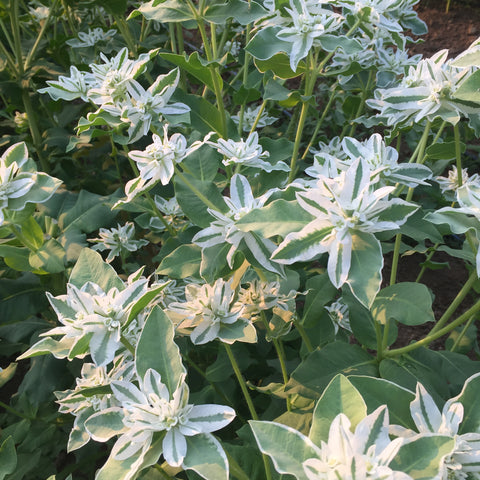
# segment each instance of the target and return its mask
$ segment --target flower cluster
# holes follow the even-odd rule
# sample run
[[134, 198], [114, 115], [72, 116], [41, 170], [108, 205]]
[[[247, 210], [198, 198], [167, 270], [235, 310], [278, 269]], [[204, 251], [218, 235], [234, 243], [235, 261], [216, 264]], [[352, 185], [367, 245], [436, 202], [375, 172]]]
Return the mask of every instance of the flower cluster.
[[99, 54], [104, 63], [96, 64], [90, 64], [90, 72], [82, 72], [72, 65], [69, 77], [60, 76], [58, 80], [47, 82], [50, 87], [39, 89], [39, 93], [47, 93], [55, 100], [62, 99], [70, 101], [79, 98], [85, 101], [90, 101], [100, 107], [93, 116], [106, 112], [119, 120], [121, 124], [128, 125], [128, 143], [132, 143], [148, 133], [152, 122], [158, 124], [164, 115], [181, 115], [189, 112], [190, 108], [181, 102], [171, 103], [170, 100], [179, 81], [179, 69], [174, 70], [167, 74], [158, 76], [149, 88], [145, 89], [136, 79], [145, 69], [147, 64], [156, 53], [156, 50], [140, 55], [138, 59], [130, 60], [127, 48], [123, 48], [115, 57], [107, 58], [103, 53]]

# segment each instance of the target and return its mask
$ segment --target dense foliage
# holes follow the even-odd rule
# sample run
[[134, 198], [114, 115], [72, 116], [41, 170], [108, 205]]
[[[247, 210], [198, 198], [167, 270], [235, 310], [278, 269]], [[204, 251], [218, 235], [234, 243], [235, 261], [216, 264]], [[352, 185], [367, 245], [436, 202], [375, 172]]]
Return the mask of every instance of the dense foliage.
[[[173, 0], [142, 2], [123, 0], [0, 1], [0, 88], [3, 150], [0, 159], [0, 373], [0, 479], [124, 479], [245, 480], [480, 479], [480, 369], [476, 327], [480, 266], [480, 177], [474, 172], [480, 128], [480, 39], [455, 59], [445, 49], [428, 58], [408, 54], [408, 46], [428, 30], [413, 8], [419, 0]], [[433, 261], [439, 250], [465, 263], [470, 275], [449, 307], [438, 316], [431, 308], [435, 292], [422, 282], [427, 268], [448, 277], [448, 264]], [[398, 281], [398, 267], [403, 255], [423, 254], [416, 282]], [[419, 326], [429, 332], [411, 343], [394, 346], [400, 330]], [[428, 349], [431, 342], [447, 335], [443, 350]]]

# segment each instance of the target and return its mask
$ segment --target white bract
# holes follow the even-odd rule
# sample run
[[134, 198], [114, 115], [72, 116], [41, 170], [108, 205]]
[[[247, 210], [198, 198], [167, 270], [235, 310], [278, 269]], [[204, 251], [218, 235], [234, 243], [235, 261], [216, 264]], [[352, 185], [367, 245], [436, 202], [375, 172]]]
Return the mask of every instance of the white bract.
[[125, 192], [127, 196], [127, 201], [131, 200], [140, 193], [149, 189], [159, 182], [166, 186], [170, 181], [174, 173], [175, 164], [179, 163], [190, 154], [202, 146], [204, 142], [197, 141], [187, 148], [187, 142], [184, 136], [178, 133], [173, 134], [169, 139], [168, 134], [168, 123], [163, 126], [163, 140], [159, 135], [153, 134], [152, 138], [153, 142], [149, 145], [143, 151], [135, 150], [130, 151], [128, 155], [136, 163], [139, 170], [139, 177], [131, 180], [125, 185]]
[[270, 190], [258, 198], [254, 197], [248, 180], [240, 174], [236, 174], [231, 177], [230, 192], [230, 197], [222, 197], [230, 210], [225, 213], [208, 208], [208, 212], [215, 218], [208, 227], [200, 231], [193, 237], [192, 242], [204, 248], [226, 243], [231, 245], [226, 257], [228, 265], [232, 268], [234, 253], [242, 246], [246, 247], [253, 255], [261, 266], [275, 273], [283, 274], [282, 267], [269, 259], [276, 245], [270, 240], [259, 236], [252, 232], [243, 232], [236, 227], [235, 223], [252, 210], [263, 207], [273, 192]]
[[290, 55], [290, 66], [293, 71], [297, 69], [299, 62], [308, 55], [309, 51], [315, 46], [319, 46], [317, 39], [323, 35], [333, 32], [339, 28], [341, 24], [342, 16], [332, 11], [315, 6], [313, 13], [309, 8], [309, 4], [303, 0], [290, 0], [290, 4], [291, 8], [284, 9], [290, 14], [293, 26], [284, 28], [277, 33], [277, 37], [283, 41], [292, 43]]
[[[121, 404], [122, 408], [113, 408], [109, 410], [119, 412], [123, 415], [124, 432], [119, 437], [113, 447], [112, 456], [118, 460], [124, 460], [138, 454], [142, 457], [149, 448], [156, 432], [165, 432], [162, 444], [164, 457], [167, 463], [173, 466], [181, 466], [187, 453], [187, 443], [186, 438], [204, 433], [215, 442], [211, 433], [229, 424], [235, 417], [234, 410], [226, 406], [209, 404], [205, 405], [197, 405], [189, 404], [189, 390], [183, 374], [180, 378], [176, 389], [171, 396], [158, 371], [148, 368], [143, 379], [138, 380], [139, 387], [129, 381], [112, 381], [111, 386], [115, 399]], [[103, 442], [105, 438], [97, 438], [93, 432], [92, 438]]]
[[332, 321], [335, 330], [335, 334], [338, 334], [339, 327], [351, 333], [352, 331], [350, 324], [349, 314], [349, 310], [348, 306], [344, 303], [342, 297], [331, 304], [331, 305], [324, 307], [327, 311], [329, 316]]
[[258, 142], [258, 136], [257, 132], [253, 132], [248, 136], [246, 140], [241, 139], [237, 142], [233, 140], [225, 140], [220, 138], [217, 142], [208, 142], [209, 145], [216, 148], [219, 153], [223, 154], [225, 158], [222, 162], [225, 166], [234, 165], [238, 165], [260, 169], [269, 172], [274, 170], [289, 171], [289, 166], [285, 163], [280, 161], [275, 164], [270, 163], [264, 160], [270, 156], [269, 151], [263, 151], [262, 147]]
[[438, 117], [452, 124], [456, 124], [462, 116], [480, 113], [480, 105], [474, 102], [455, 99], [455, 93], [464, 81], [472, 74], [472, 68], [461, 68], [452, 66], [452, 61], [447, 61], [448, 50], [441, 50], [430, 58], [421, 60], [416, 67], [410, 67], [408, 74], [402, 80], [398, 86], [382, 89], [376, 89], [375, 94], [375, 99], [368, 100], [367, 104], [371, 107], [380, 110], [380, 116], [385, 118], [389, 125], [418, 123], [424, 120], [432, 121]]
[[9, 211], [16, 211], [23, 210], [27, 203], [42, 203], [50, 199], [61, 183], [61, 181], [44, 173], [36, 172], [35, 163], [28, 158], [28, 152], [25, 143], [21, 142], [9, 147], [0, 158], [0, 227], [5, 221]]
[[110, 29], [106, 31], [99, 27], [93, 29], [89, 28], [87, 32], [78, 32], [78, 38], [72, 39], [66, 41], [67, 44], [74, 48], [79, 48], [96, 46], [100, 42], [109, 41], [118, 31], [114, 29]]
[[333, 179], [324, 178], [318, 181], [317, 187], [296, 194], [300, 206], [316, 218], [299, 231], [289, 233], [272, 255], [272, 259], [280, 263], [289, 264], [299, 261], [308, 261], [322, 253], [329, 253], [328, 272], [331, 282], [339, 289], [347, 280], [351, 263], [354, 232], [368, 233], [371, 243], [380, 245], [373, 233], [398, 229], [418, 207], [397, 198], [388, 200], [386, 197], [393, 191], [394, 187], [375, 188], [371, 181], [371, 171], [366, 160], [360, 157], [341, 175]]
[[87, 282], [80, 288], [72, 284], [67, 284], [67, 294], [54, 297], [47, 291], [47, 296], [62, 325], [46, 332], [41, 336], [63, 336], [58, 342], [65, 347], [67, 358], [82, 357], [89, 353], [96, 366], [101, 367], [109, 364], [114, 358], [117, 351], [122, 347], [121, 338], [122, 327], [126, 324], [131, 308], [144, 295], [148, 292], [147, 278], [140, 278], [127, 285], [121, 290], [115, 287], [105, 291], [98, 285], [92, 282]]
[[272, 282], [261, 281], [256, 279], [248, 283], [248, 288], [241, 287], [238, 296], [238, 302], [245, 307], [245, 314], [254, 320], [258, 317], [262, 311], [278, 308], [287, 311], [294, 307], [294, 300], [297, 294], [296, 290], [292, 290], [287, 294], [280, 293], [280, 282], [276, 281]]
[[399, 437], [414, 438], [424, 434], [438, 434], [453, 437], [455, 441], [453, 451], [442, 458], [439, 475], [435, 478], [439, 480], [453, 480], [480, 479], [480, 433], [469, 433], [459, 434], [459, 429], [464, 416], [464, 405], [454, 398], [447, 400], [441, 412], [432, 397], [421, 384], [417, 383], [415, 400], [411, 402], [410, 407], [411, 414], [419, 433], [399, 426], [391, 426], [391, 432]]
[[144, 239], [138, 240], [134, 240], [135, 230], [133, 222], [128, 222], [121, 227], [118, 223], [117, 228], [105, 229], [100, 227], [99, 234], [99, 238], [91, 239], [89, 241], [98, 243], [91, 248], [94, 250], [101, 251], [110, 250], [107, 258], [107, 262], [111, 262], [116, 256], [124, 256], [130, 252], [134, 252], [143, 246], [148, 245], [148, 241]]
[[244, 306], [236, 300], [236, 292], [231, 287], [231, 281], [226, 283], [223, 279], [219, 279], [212, 285], [206, 284], [200, 285], [190, 284], [185, 287], [185, 302], [173, 302], [169, 304], [168, 309], [182, 316], [186, 320], [181, 323], [180, 327], [191, 329], [190, 338], [194, 344], [202, 344], [212, 341], [217, 338], [226, 343], [232, 343], [237, 340], [248, 341], [252, 342], [256, 341], [256, 335], [254, 327], [244, 316]]
[[[242, 128], [244, 132], [250, 132], [258, 116], [260, 111], [261, 105], [255, 107], [247, 106], [244, 112]], [[267, 112], [264, 109], [261, 114], [257, 123], [257, 128], [262, 128], [268, 125], [272, 124], [278, 120], [276, 117], [269, 116]], [[240, 121], [239, 115], [232, 115], [231, 117], [234, 122], [238, 125]]]
[[89, 433], [85, 430], [85, 423], [88, 418], [97, 412], [116, 406], [121, 405], [119, 403], [111, 393], [105, 393], [91, 394], [92, 388], [105, 387], [109, 386], [113, 380], [117, 380], [130, 381], [134, 375], [134, 365], [133, 361], [128, 361], [123, 357], [117, 357], [112, 368], [108, 369], [105, 365], [100, 367], [90, 363], [83, 364], [80, 378], [76, 378], [76, 385], [73, 390], [59, 391], [54, 392], [59, 406], [59, 412], [72, 414], [75, 417], [74, 424], [69, 436], [68, 451], [73, 451], [83, 446], [89, 441], [90, 437]]
[[321, 444], [318, 453], [318, 457], [307, 459], [303, 464], [305, 475], [310, 480], [332, 480], [336, 479], [349, 480], [411, 480], [410, 476], [402, 472], [393, 470], [389, 465], [395, 457], [404, 440], [402, 439], [389, 440], [388, 431], [388, 411], [384, 405], [360, 421], [353, 433], [351, 429], [351, 422], [345, 414], [341, 413], [335, 417], [330, 426], [328, 441]]

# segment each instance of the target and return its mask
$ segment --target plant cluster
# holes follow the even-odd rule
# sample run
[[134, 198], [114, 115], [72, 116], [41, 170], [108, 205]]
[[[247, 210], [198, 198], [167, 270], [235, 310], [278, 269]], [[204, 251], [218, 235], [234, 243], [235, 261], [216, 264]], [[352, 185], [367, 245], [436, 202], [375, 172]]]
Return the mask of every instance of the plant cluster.
[[[123, 0], [0, 1], [0, 92], [3, 133], [0, 180], [0, 479], [193, 480], [253, 480], [480, 479], [480, 367], [476, 325], [480, 302], [472, 294], [480, 289], [480, 176], [472, 170], [471, 154], [480, 135], [480, 38], [455, 59], [445, 49], [428, 58], [409, 54], [407, 47], [428, 30], [413, 8], [420, 0], [153, 0], [146, 2]], [[436, 315], [432, 308], [435, 292], [422, 282], [428, 268], [448, 277], [448, 265], [432, 260], [439, 251], [463, 262], [470, 275], [446, 310]], [[399, 281], [398, 268], [404, 255], [424, 256], [415, 282]], [[395, 343], [402, 329], [423, 325], [429, 332], [407, 345]], [[428, 349], [433, 341], [448, 335], [441, 350]]]

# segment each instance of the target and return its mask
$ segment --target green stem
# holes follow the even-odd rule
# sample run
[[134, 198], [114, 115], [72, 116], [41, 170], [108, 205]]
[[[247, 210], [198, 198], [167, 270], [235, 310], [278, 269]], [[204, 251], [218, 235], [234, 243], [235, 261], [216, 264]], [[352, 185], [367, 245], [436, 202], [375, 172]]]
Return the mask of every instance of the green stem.
[[[390, 278], [390, 285], [395, 284], [396, 280], [400, 250], [402, 234], [400, 233], [396, 235], [394, 251], [392, 261], [391, 273]], [[411, 158], [409, 163], [411, 163], [413, 158], [417, 156], [422, 159], [425, 151], [431, 124], [427, 120], [423, 134], [420, 141]], [[407, 193], [406, 201], [411, 200], [414, 190], [413, 188], [409, 188], [408, 195]]]
[[247, 385], [236, 360], [230, 345], [222, 342], [228, 356], [233, 369], [245, 399], [251, 416], [253, 420], [258, 420], [259, 418], [254, 406], [250, 395], [248, 389]]
[[475, 283], [478, 277], [475, 269], [470, 275], [466, 283], [462, 287], [455, 298], [442, 316], [437, 322], [430, 332], [432, 334], [439, 330], [443, 327], [453, 314], [459, 306], [464, 299]]
[[383, 356], [383, 351], [382, 346], [383, 342], [382, 329], [380, 324], [377, 320], [376, 322], [375, 320], [374, 325], [376, 335], [377, 347], [377, 361], [379, 362], [382, 360]]
[[423, 346], [427, 346], [433, 341], [448, 333], [458, 326], [470, 319], [470, 317], [480, 311], [480, 299], [478, 302], [452, 322], [445, 327], [439, 330], [434, 333], [430, 332], [427, 336], [422, 339], [404, 347], [392, 350], [383, 351], [383, 357], [394, 357], [411, 351]]
[[[286, 367], [285, 356], [283, 345], [282, 341], [276, 338], [271, 337], [272, 333], [270, 326], [266, 318], [264, 311], [262, 309], [261, 314], [261, 318], [263, 325], [264, 325], [268, 335], [272, 338], [272, 342], [276, 351], [280, 364], [284, 386], [286, 387], [288, 380], [288, 372]], [[287, 406], [287, 410], [291, 412], [291, 406], [290, 399], [288, 396], [286, 400]]]
[[373, 80], [373, 70], [370, 70], [369, 73], [366, 86], [362, 90], [361, 98], [360, 103], [354, 117], [351, 121], [351, 127], [348, 136], [351, 137], [353, 136], [356, 129], [356, 124], [352, 122], [361, 115], [365, 107], [365, 103]]
[[458, 346], [465, 335], [468, 329], [472, 323], [476, 316], [472, 315], [469, 320], [468, 320], [464, 326], [464, 327], [456, 339], [450, 350], [452, 352], [454, 352]]
[[133, 37], [127, 22], [122, 16], [118, 15], [114, 15], [113, 17], [122, 35], [126, 42], [128, 48], [131, 53], [135, 58], [137, 55], [137, 48], [136, 43]]
[[21, 40], [19, 26], [18, 0], [13, 0], [13, 8], [11, 8], [10, 15], [11, 26], [13, 35], [13, 39], [15, 56], [17, 64], [17, 69], [19, 77], [23, 77], [24, 72], [24, 68], [23, 57], [21, 47]]
[[[219, 388], [216, 384], [209, 380], [206, 375], [203, 371], [188, 355], [184, 355], [183, 357], [190, 367], [194, 369], [202, 378], [208, 382], [215, 391], [223, 400], [227, 405], [233, 408], [233, 404]], [[244, 421], [243, 419], [240, 420]]]
[[169, 30], [170, 41], [172, 52], [175, 54], [179, 53], [177, 51], [176, 37], [175, 26], [172, 22], [168, 24]]
[[[258, 420], [259, 418], [255, 409], [244, 378], [230, 346], [226, 343], [222, 343], [226, 351], [240, 386], [250, 412], [250, 414], [253, 420]], [[268, 480], [272, 480], [271, 467], [268, 459], [265, 454], [262, 454], [265, 469], [266, 479]]]
[[308, 153], [310, 149], [313, 145], [324, 120], [332, 105], [335, 98], [335, 92], [339, 84], [338, 79], [333, 86], [331, 90], [331, 95], [330, 93], [329, 99], [323, 111], [321, 116], [317, 122], [313, 135], [300, 160], [304, 160]]
[[48, 15], [44, 22], [38, 35], [33, 46], [29, 52], [26, 58], [24, 65], [25, 72], [30, 66], [30, 64], [34, 58], [36, 54], [37, 50], [44, 35], [48, 26], [49, 26], [50, 21], [54, 14], [59, 0], [55, 0], [50, 8]]
[[7, 411], [21, 418], [29, 420], [32, 420], [33, 418], [26, 415], [13, 408], [1, 401], [0, 402], [0, 407], [2, 407]]
[[267, 102], [265, 99], [260, 106], [260, 107], [249, 134], [250, 135], [254, 132], [260, 120], [261, 116], [265, 109]]
[[122, 335], [121, 336], [120, 341], [135, 358], [135, 349], [131, 343]]
[[457, 172], [458, 187], [461, 187], [463, 183], [462, 172], [461, 146], [460, 145], [460, 136], [458, 123], [454, 125], [454, 127], [455, 153]]
[[314, 350], [313, 346], [307, 334], [305, 329], [302, 324], [298, 321], [293, 323], [294, 324], [298, 331], [309, 353], [312, 353]]

